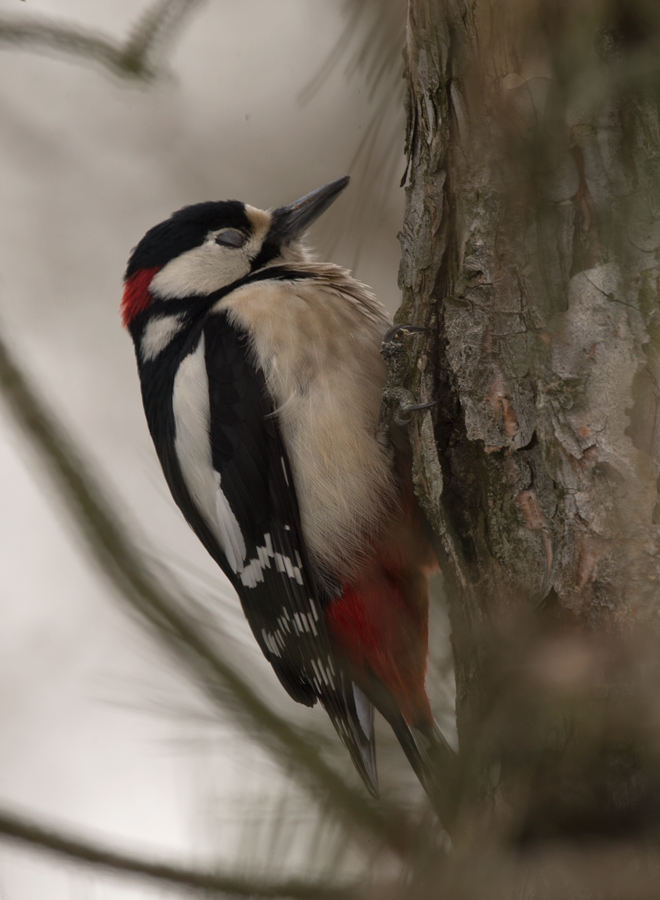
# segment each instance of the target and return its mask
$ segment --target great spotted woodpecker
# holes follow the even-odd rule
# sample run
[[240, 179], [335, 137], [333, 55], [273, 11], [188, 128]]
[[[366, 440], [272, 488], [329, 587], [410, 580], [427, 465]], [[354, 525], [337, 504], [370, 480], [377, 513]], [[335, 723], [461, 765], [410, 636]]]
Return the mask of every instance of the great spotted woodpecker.
[[428, 629], [427, 572], [434, 560], [415, 506], [405, 453], [377, 430], [386, 367], [379, 350], [391, 318], [372, 292], [339, 266], [315, 262], [300, 239], [310, 224], [334, 201], [350, 180], [343, 177], [272, 213], [235, 201], [201, 203], [183, 208], [146, 233], [129, 258], [122, 305], [123, 321], [134, 341], [147, 421], [171, 494], [194, 531], [235, 588], [257, 642], [286, 690], [300, 704], [322, 703], [368, 789], [377, 797], [373, 712], [374, 704], [391, 724], [424, 787], [435, 793], [428, 763], [434, 749], [447, 747], [434, 724], [425, 688]]

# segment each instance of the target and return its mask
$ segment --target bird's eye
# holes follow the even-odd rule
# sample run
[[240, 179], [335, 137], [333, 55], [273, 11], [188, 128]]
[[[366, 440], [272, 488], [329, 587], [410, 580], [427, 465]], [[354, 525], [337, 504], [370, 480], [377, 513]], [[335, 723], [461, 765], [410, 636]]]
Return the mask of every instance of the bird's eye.
[[238, 231], [232, 229], [228, 229], [219, 233], [215, 238], [215, 242], [220, 245], [237, 248], [242, 247], [246, 239], [244, 235]]

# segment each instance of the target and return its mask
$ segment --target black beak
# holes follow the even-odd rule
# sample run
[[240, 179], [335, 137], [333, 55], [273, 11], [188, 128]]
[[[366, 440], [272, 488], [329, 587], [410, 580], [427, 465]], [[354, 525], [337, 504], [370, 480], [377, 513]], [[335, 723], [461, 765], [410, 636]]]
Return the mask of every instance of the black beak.
[[350, 180], [349, 176], [344, 176], [304, 196], [290, 205], [276, 209], [273, 213], [273, 221], [270, 233], [278, 243], [285, 244], [305, 230], [331, 205], [348, 184]]

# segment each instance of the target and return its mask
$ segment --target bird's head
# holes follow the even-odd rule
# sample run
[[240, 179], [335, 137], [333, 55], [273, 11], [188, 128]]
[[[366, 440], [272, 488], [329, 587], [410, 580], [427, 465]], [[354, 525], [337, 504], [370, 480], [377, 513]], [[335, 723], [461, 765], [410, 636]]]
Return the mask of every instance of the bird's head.
[[305, 258], [301, 239], [307, 229], [331, 204], [349, 183], [349, 177], [342, 177], [304, 196], [292, 204], [270, 211], [261, 210], [237, 201], [204, 202], [180, 209], [168, 219], [149, 230], [133, 251], [126, 270], [122, 310], [123, 324], [129, 328], [156, 304], [174, 305], [189, 298], [207, 297], [242, 280], [251, 273], [273, 264], [299, 261]]

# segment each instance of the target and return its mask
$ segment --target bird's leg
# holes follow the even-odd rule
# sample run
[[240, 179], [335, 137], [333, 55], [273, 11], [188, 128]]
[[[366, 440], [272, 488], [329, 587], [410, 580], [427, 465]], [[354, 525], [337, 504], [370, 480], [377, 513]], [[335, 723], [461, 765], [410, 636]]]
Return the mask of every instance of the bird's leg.
[[410, 413], [431, 408], [436, 405], [437, 401], [417, 403], [413, 395], [403, 384], [405, 374], [406, 354], [405, 339], [427, 331], [423, 326], [401, 323], [396, 323], [385, 333], [381, 347], [381, 353], [387, 363], [388, 373], [383, 393], [378, 432], [386, 438], [392, 425], [405, 426], [412, 421]]
[[[438, 405], [438, 400], [434, 401], [431, 401], [424, 403], [400, 405], [400, 411], [405, 414], [413, 412], [420, 411], [432, 408]], [[394, 421], [401, 426], [407, 425], [412, 421], [412, 417], [410, 417], [403, 419], [397, 417]]]

